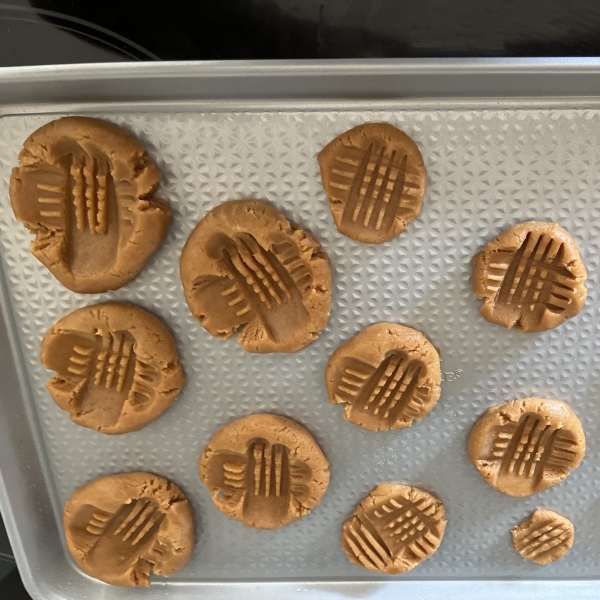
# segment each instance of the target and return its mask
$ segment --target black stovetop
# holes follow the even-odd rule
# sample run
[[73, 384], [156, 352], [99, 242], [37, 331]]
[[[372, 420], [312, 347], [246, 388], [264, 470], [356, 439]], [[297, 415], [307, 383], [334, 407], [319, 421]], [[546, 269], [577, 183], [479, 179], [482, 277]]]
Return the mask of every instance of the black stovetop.
[[504, 56], [591, 56], [600, 54], [600, 3], [593, 0], [204, 0], [103, 0], [0, 0], [0, 66], [130, 60], [176, 60], [377, 57]]

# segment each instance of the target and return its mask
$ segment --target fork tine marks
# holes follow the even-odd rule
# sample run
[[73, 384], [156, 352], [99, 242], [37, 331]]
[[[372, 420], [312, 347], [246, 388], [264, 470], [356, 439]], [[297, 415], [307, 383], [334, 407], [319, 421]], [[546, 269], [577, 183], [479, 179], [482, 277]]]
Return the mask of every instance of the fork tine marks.
[[159, 530], [162, 524], [166, 517], [167, 516], [161, 512], [160, 516], [156, 519], [149, 529], [143, 534], [141, 538], [134, 540], [133, 545], [138, 545], [143, 546], [153, 538]]
[[365, 536], [363, 528], [359, 522], [356, 527], [351, 523], [349, 523], [346, 530], [345, 535], [346, 539], [356, 556], [358, 560], [366, 566], [371, 565], [379, 570], [383, 570], [391, 562], [390, 558], [380, 547], [374, 546], [370, 543], [369, 539]]
[[121, 523], [114, 533], [117, 535], [126, 535], [127, 531], [130, 530], [132, 525], [144, 510], [149, 502], [143, 503], [139, 500], [136, 499], [134, 508], [129, 512], [125, 518], [123, 518]]
[[91, 158], [83, 163], [83, 175], [85, 179], [84, 193], [87, 212], [87, 219], [90, 233], [95, 234], [97, 233], [97, 225], [96, 221], [97, 211], [97, 201], [96, 160]]
[[150, 508], [150, 512], [152, 512], [152, 508], [151, 506], [152, 502], [149, 498], [144, 502], [140, 502], [141, 507], [139, 511], [135, 511], [134, 516], [127, 521], [125, 526], [119, 531], [116, 532], [122, 535], [122, 540], [125, 541], [130, 538], [133, 533], [137, 528], [143, 519], [145, 514], [147, 514], [147, 509]]
[[278, 260], [260, 245], [252, 235], [245, 235], [238, 238], [248, 251], [252, 259], [259, 267], [262, 271], [265, 278], [269, 285], [269, 290], [271, 294], [279, 304], [283, 301], [284, 294], [288, 299], [293, 296], [278, 272]]
[[142, 523], [140, 523], [132, 533], [130, 537], [132, 546], [134, 546], [141, 542], [142, 539], [148, 539], [148, 534], [154, 535], [151, 532], [157, 531], [165, 517], [165, 515], [157, 506], [153, 510], [148, 512], [147, 516]]
[[94, 535], [100, 535], [104, 529], [106, 525], [110, 518], [110, 516], [102, 511], [98, 511], [93, 514], [87, 527], [86, 526], [86, 531]]
[[136, 508], [138, 504], [138, 500], [133, 500], [131, 503], [122, 505], [116, 512], [107, 527], [106, 534], [116, 534], [121, 530], [132, 513]]
[[83, 164], [74, 157], [70, 168], [70, 172], [72, 179], [72, 193], [76, 219], [77, 227], [80, 231], [84, 231], [86, 223], [86, 215], [85, 196], [83, 170]]
[[371, 157], [373, 149], [373, 144], [370, 144], [365, 153], [361, 161], [348, 194], [348, 199], [344, 208], [342, 217], [342, 221], [353, 223], [356, 221], [361, 205], [361, 192], [364, 180]]
[[385, 205], [385, 198], [388, 191], [388, 187], [394, 162], [396, 151], [393, 151], [388, 161], [387, 167], [373, 205], [373, 209], [364, 223], [365, 227], [374, 227], [377, 229], [376, 225], [380, 220], [380, 214]]
[[387, 192], [387, 183], [381, 199], [377, 218], [372, 225], [377, 231], [382, 229], [385, 231], [389, 230], [392, 226], [396, 217], [400, 204], [405, 185], [407, 162], [407, 155], [405, 154], [400, 163], [389, 198], [387, 203], [383, 202], [385, 193]]
[[97, 211], [97, 219], [96, 232], [99, 234], [104, 234], [107, 232], [108, 224], [108, 197], [107, 193], [108, 177], [108, 166], [105, 160], [101, 160], [96, 163], [97, 168], [96, 173]]
[[377, 204], [378, 197], [374, 200], [373, 198], [378, 178], [379, 178], [381, 166], [384, 156], [385, 147], [382, 147], [380, 151], [367, 185], [360, 210], [356, 219], [357, 223], [367, 226], [370, 218]]

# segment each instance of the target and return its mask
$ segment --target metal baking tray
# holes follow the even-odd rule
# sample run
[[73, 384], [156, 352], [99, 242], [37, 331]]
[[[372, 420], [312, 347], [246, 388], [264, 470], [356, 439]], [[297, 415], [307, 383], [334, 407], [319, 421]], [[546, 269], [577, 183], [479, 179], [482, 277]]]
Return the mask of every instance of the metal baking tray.
[[[0, 246], [2, 321], [0, 332], [0, 506], [23, 580], [34, 598], [80, 600], [84, 598], [240, 598], [391, 599], [403, 594], [420, 598], [591, 598], [600, 596], [600, 486], [595, 482], [600, 465], [600, 362], [600, 300], [597, 289], [600, 258], [600, 61], [595, 60], [455, 60], [132, 64], [0, 69]], [[122, 125], [144, 144], [165, 175], [158, 194], [170, 201], [174, 217], [166, 243], [136, 279], [117, 292], [90, 296], [77, 295], [63, 288], [28, 251], [30, 236], [11, 214], [7, 183], [24, 138], [42, 124], [65, 113], [98, 116]], [[333, 311], [328, 327], [312, 346], [294, 355], [247, 355], [235, 342], [213, 339], [194, 321], [185, 304], [178, 274], [179, 253], [192, 227], [212, 207], [225, 200], [245, 197], [265, 198], [321, 241], [334, 269]], [[110, 437], [73, 425], [43, 388], [49, 373], [38, 363], [39, 341], [50, 324], [75, 308], [108, 299], [131, 300], [161, 317], [174, 333], [189, 380], [180, 397], [163, 416], [139, 432]], [[93, 478], [128, 470], [150, 470], [178, 482], [190, 499], [197, 514], [198, 544], [189, 564], [171, 580], [156, 579], [149, 589], [110, 588], [80, 573], [66, 552], [61, 531], [61, 507], [73, 490]], [[331, 485], [323, 502], [307, 517], [275, 533], [248, 529], [218, 512], [196, 473], [199, 453], [214, 431], [234, 418], [260, 411], [274, 411], [301, 422], [314, 434], [331, 462]], [[587, 304], [580, 315], [554, 331], [525, 335], [489, 324], [478, 314], [479, 303], [470, 292], [470, 257], [505, 227], [530, 219], [558, 221], [578, 240], [589, 275]], [[406, 131], [419, 145], [428, 170], [428, 187], [421, 216], [396, 240], [376, 247], [357, 243], [337, 233], [320, 182], [316, 153], [338, 134], [364, 121], [387, 121]], [[343, 421], [341, 407], [329, 406], [322, 374], [333, 349], [370, 323], [387, 320], [418, 328], [442, 351], [444, 379], [441, 399], [431, 414], [408, 430], [374, 434]], [[467, 459], [466, 438], [473, 423], [489, 405], [531, 395], [567, 400], [581, 419], [589, 442], [584, 464], [561, 484], [534, 497], [519, 499], [502, 496], [486, 485]], [[449, 523], [441, 547], [432, 558], [402, 577], [381, 577], [349, 564], [339, 545], [340, 527], [359, 500], [380, 481], [421, 485], [444, 500]], [[552, 508], [575, 522], [576, 544], [563, 560], [545, 569], [524, 561], [510, 547], [510, 529], [538, 507]]]

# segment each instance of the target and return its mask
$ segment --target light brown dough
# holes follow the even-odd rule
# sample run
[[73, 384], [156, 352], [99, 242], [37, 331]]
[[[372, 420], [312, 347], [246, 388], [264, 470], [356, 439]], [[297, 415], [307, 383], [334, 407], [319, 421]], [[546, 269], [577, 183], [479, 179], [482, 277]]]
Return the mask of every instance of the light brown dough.
[[371, 325], [337, 349], [328, 361], [325, 377], [328, 394], [331, 402], [345, 404], [344, 416], [349, 421], [369, 430], [380, 431], [410, 427], [414, 419], [420, 420], [432, 410], [440, 396], [441, 373], [439, 353], [423, 334], [413, 329], [389, 323]]
[[211, 439], [200, 457], [199, 470], [202, 481], [209, 489], [214, 503], [220, 511], [250, 527], [261, 529], [274, 529], [285, 526], [307, 515], [324, 498], [329, 482], [328, 461], [312, 435], [303, 427], [290, 419], [272, 414], [255, 414], [235, 421], [219, 430]]
[[31, 251], [65, 287], [75, 292], [98, 293], [120, 288], [137, 275], [152, 254], [159, 248], [167, 233], [171, 212], [168, 203], [152, 197], [160, 181], [161, 173], [148, 157], [143, 147], [117, 126], [98, 119], [83, 117], [66, 117], [48, 123], [33, 133], [25, 142], [19, 157], [20, 166], [13, 169], [10, 185], [10, 197], [15, 216], [36, 236], [31, 245]]
[[533, 561], [542, 566], [561, 559], [574, 544], [574, 526], [568, 519], [552, 511], [544, 510], [536, 510], [530, 519], [522, 522], [512, 530], [513, 547], [524, 559]]
[[193, 511], [184, 494], [177, 485], [153, 474], [144, 472], [133, 472], [114, 475], [95, 480], [76, 490], [65, 505], [63, 516], [67, 546], [76, 563], [89, 575], [106, 583], [122, 586], [148, 586], [151, 573], [168, 578], [181, 569], [189, 559], [193, 551], [195, 540]]
[[139, 430], [164, 412], [176, 398], [185, 381], [185, 376], [179, 360], [176, 344], [168, 329], [155, 317], [143, 309], [126, 303], [104, 303], [79, 309], [60, 319], [46, 334], [41, 343], [41, 362], [48, 369], [58, 373], [45, 384], [52, 397], [61, 409], [68, 411], [73, 422], [103, 433], [116, 434]]
[[447, 522], [443, 504], [437, 497], [420, 488], [394, 484], [380, 484], [357, 506], [353, 516], [344, 523], [342, 531], [341, 544], [349, 559], [355, 565], [365, 567], [371, 571], [380, 572], [392, 575], [402, 574], [410, 570], [431, 556], [438, 548], [442, 540]]
[[585, 267], [579, 255], [579, 247], [567, 231], [555, 223], [527, 222], [507, 229], [486, 245], [473, 259], [472, 289], [476, 297], [485, 299], [480, 312], [490, 322], [525, 332], [544, 331], [558, 326], [581, 311], [587, 296], [587, 290], [584, 285], [587, 275]]
[[326, 255], [320, 251], [320, 243], [305, 231], [290, 224], [281, 213], [264, 201], [256, 200], [229, 201], [210, 211], [197, 225], [184, 247], [181, 259], [181, 277], [187, 302], [193, 315], [208, 332], [225, 340], [243, 327], [237, 339], [246, 352], [297, 352], [316, 340], [320, 331], [327, 325], [331, 307], [331, 270]]
[[374, 244], [388, 241], [400, 234], [420, 213], [427, 182], [426, 171], [420, 151], [412, 139], [394, 126], [383, 123], [370, 123], [355, 127], [336, 138], [323, 149], [318, 156], [323, 185], [336, 226], [341, 233], [357, 241]]
[[534, 398], [527, 398], [491, 407], [475, 424], [470, 434], [468, 446], [469, 458], [487, 483], [495, 489], [507, 495], [517, 497], [529, 496], [545, 490], [559, 483], [569, 475], [569, 470], [577, 467], [585, 455], [586, 441], [580, 421], [568, 405], [562, 401]]

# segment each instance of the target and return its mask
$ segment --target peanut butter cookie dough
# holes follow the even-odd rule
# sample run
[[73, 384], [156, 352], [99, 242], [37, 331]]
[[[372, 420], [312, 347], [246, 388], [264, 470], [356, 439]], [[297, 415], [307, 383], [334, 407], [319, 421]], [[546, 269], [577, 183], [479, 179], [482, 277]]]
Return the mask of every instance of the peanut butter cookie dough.
[[402, 485], [380, 484], [357, 506], [353, 516], [344, 523], [342, 531], [341, 544], [349, 559], [353, 564], [365, 567], [371, 571], [380, 572], [392, 575], [402, 574], [410, 570], [431, 556], [438, 548], [442, 540], [447, 522], [443, 504], [438, 498], [421, 488]]
[[588, 275], [579, 254], [579, 247], [567, 231], [555, 223], [528, 222], [506, 229], [473, 257], [472, 293], [485, 300], [480, 310], [487, 321], [525, 332], [535, 332], [548, 330], [558, 326], [581, 311], [588, 295], [584, 283]]
[[318, 157], [323, 184], [336, 225], [340, 233], [360, 242], [376, 244], [390, 240], [403, 232], [420, 213], [426, 186], [426, 171], [420, 151], [412, 139], [394, 126], [383, 123], [371, 123], [355, 127], [336, 138], [321, 151]]
[[87, 574], [106, 583], [122, 586], [148, 586], [151, 573], [168, 578], [181, 569], [191, 556], [195, 540], [193, 511], [184, 494], [177, 485], [153, 474], [144, 472], [132, 472], [108, 476], [91, 482], [75, 491], [64, 507], [64, 527], [68, 549], [76, 562]]
[[160, 181], [161, 173], [146, 154], [142, 146], [117, 126], [98, 119], [83, 117], [66, 117], [48, 123], [33, 133], [25, 142], [19, 157], [19, 166], [13, 170], [10, 186], [11, 203], [16, 217], [36, 236], [31, 245], [31, 251], [66, 288], [78, 293], [98, 293], [120, 288], [137, 275], [152, 254], [160, 247], [167, 233], [171, 212], [168, 203], [152, 197]]
[[529, 496], [545, 490], [559, 483], [569, 475], [569, 470], [578, 467], [585, 454], [586, 440], [580, 421], [567, 404], [561, 401], [535, 398], [527, 398], [491, 407], [477, 422], [470, 433], [468, 448], [469, 458], [486, 482], [495, 489], [507, 495], [517, 497]]
[[46, 385], [52, 397], [61, 409], [69, 412], [72, 422], [108, 434], [117, 434], [139, 430], [164, 412], [176, 398], [185, 381], [185, 376], [179, 360], [176, 344], [168, 329], [155, 317], [143, 309], [126, 303], [104, 303], [79, 309], [60, 319], [46, 334], [41, 343], [41, 362], [48, 369], [57, 373]]
[[206, 330], [214, 336], [226, 339], [242, 328], [237, 340], [248, 353], [297, 352], [316, 340], [320, 331], [327, 325], [331, 307], [331, 271], [327, 257], [320, 249], [320, 243], [304, 230], [290, 224], [281, 213], [264, 201], [254, 200], [229, 201], [213, 209], [199, 222], [186, 243], [181, 258], [181, 277], [188, 306], [194, 316]]
[[331, 402], [345, 404], [344, 416], [349, 421], [366, 429], [377, 431], [410, 427], [415, 419], [420, 420], [432, 410], [440, 396], [441, 373], [439, 353], [423, 334], [413, 329], [389, 323], [371, 325], [337, 349], [328, 361], [325, 377], [328, 394]]
[[552, 511], [544, 510], [536, 510], [530, 519], [522, 522], [512, 530], [513, 547], [524, 559], [533, 561], [542, 566], [561, 559], [574, 544], [574, 526], [569, 520]]
[[274, 529], [285, 526], [307, 515], [324, 498], [329, 482], [328, 462], [312, 435], [303, 427], [290, 419], [272, 414], [255, 414], [235, 421], [224, 427], [213, 436], [203, 451], [200, 460], [199, 469], [202, 482], [209, 488], [214, 503], [220, 511], [250, 527], [261, 529]]

